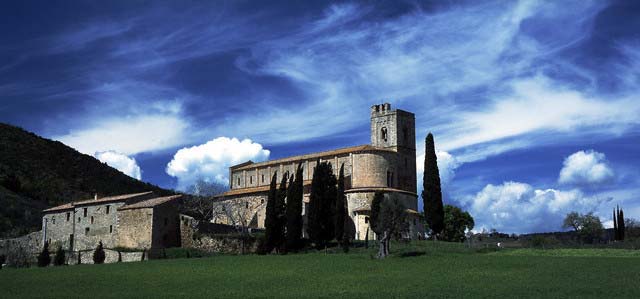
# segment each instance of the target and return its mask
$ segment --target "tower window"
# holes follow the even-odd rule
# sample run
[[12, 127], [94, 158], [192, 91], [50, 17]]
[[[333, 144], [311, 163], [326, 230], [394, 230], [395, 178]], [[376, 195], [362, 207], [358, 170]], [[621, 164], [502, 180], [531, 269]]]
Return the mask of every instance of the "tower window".
[[264, 183], [264, 173], [263, 175], [262, 173], [261, 178], [262, 183]]
[[94, 218], [95, 217], [91, 216], [91, 224], [95, 223], [94, 222]]
[[249, 208], [249, 206], [248, 202], [245, 202], [245, 208]]
[[113, 227], [111, 224], [109, 227], [109, 232], [112, 233], [113, 231]]
[[69, 221], [70, 219], [70, 212], [67, 212], [66, 215], [66, 221]]
[[87, 208], [85, 208], [84, 207], [83, 212], [84, 217], [87, 217]]
[[381, 130], [381, 136], [382, 140], [386, 142], [387, 140], [387, 131], [386, 127], [383, 127]]
[[110, 210], [110, 206], [108, 204], [106, 207], [106, 214], [109, 214]]
[[238, 176], [237, 181], [238, 186], [240, 186], [240, 179]]
[[252, 184], [252, 180], [253, 176], [250, 176], [250, 184]]

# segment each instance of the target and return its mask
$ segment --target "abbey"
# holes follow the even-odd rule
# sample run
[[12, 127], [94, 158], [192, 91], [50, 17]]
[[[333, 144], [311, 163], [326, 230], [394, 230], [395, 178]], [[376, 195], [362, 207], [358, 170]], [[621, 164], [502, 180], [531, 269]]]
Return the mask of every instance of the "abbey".
[[337, 175], [341, 166], [344, 165], [345, 177], [345, 191], [348, 202], [348, 213], [353, 222], [355, 238], [362, 240], [368, 231], [370, 240], [375, 237], [369, 226], [370, 204], [376, 192], [383, 192], [387, 196], [396, 196], [403, 202], [409, 215], [409, 236], [414, 238], [420, 235], [424, 229], [419, 220], [420, 215], [417, 211], [416, 170], [415, 117], [413, 113], [397, 109], [392, 109], [389, 103], [371, 106], [371, 143], [368, 144], [256, 163], [249, 161], [229, 168], [229, 182], [230, 190], [214, 198], [214, 223], [234, 225], [245, 225], [256, 228], [264, 228], [267, 195], [271, 178], [276, 172], [278, 183], [285, 173], [294, 173], [299, 164], [303, 166], [304, 192], [303, 218], [306, 226], [306, 215], [313, 172], [317, 162], [330, 162], [333, 168], [333, 172]]

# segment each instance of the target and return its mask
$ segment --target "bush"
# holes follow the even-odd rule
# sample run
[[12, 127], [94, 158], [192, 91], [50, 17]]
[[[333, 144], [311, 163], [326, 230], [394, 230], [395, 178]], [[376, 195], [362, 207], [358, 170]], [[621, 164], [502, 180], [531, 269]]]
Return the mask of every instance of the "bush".
[[54, 258], [54, 265], [56, 266], [60, 266], [65, 264], [65, 251], [61, 248], [63, 247], [59, 245], [57, 249], [56, 254]]
[[49, 244], [46, 240], [43, 247], [43, 249], [39, 255], [38, 256], [38, 267], [45, 267], [49, 265], [51, 261], [49, 249]]
[[104, 251], [102, 242], [100, 241], [98, 245], [93, 254], [93, 258], [94, 264], [103, 264], [105, 260], [106, 256]]
[[0, 255], [0, 269], [2, 269], [3, 265], [4, 264], [6, 260], [6, 256], [4, 255]]

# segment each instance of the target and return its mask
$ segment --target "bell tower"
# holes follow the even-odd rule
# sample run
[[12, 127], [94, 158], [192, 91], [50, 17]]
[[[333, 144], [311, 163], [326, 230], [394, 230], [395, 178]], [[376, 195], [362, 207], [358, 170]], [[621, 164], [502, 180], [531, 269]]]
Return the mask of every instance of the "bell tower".
[[371, 108], [371, 145], [382, 148], [389, 149], [399, 152], [411, 151], [415, 154], [416, 147], [415, 140], [415, 117], [413, 113], [408, 112], [401, 110], [392, 110], [389, 102], [384, 104], [374, 105]]

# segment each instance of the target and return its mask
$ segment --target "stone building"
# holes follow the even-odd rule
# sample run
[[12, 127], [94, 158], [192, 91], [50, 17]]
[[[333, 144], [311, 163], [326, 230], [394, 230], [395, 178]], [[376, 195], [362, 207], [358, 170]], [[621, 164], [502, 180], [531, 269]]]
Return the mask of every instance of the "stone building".
[[[266, 210], [266, 201], [271, 178], [275, 172], [279, 183], [284, 173], [294, 173], [299, 164], [303, 166], [304, 189], [303, 217], [306, 225], [306, 211], [309, 200], [310, 186], [317, 161], [331, 163], [334, 174], [338, 174], [341, 165], [344, 165], [345, 177], [345, 191], [348, 202], [348, 212], [354, 226], [356, 239], [364, 239], [369, 226], [370, 204], [376, 192], [382, 192], [387, 196], [395, 196], [401, 199], [409, 211], [410, 231], [411, 237], [415, 237], [423, 231], [417, 211], [415, 117], [412, 113], [396, 109], [392, 110], [389, 103], [371, 106], [371, 144], [356, 146], [256, 163], [249, 161], [229, 168], [229, 180], [230, 190], [214, 198], [214, 222], [223, 224], [240, 225], [237, 220], [241, 218], [232, 216], [249, 215], [244, 221], [249, 223], [250, 227], [263, 228]], [[375, 237], [370, 230], [370, 240]]]
[[64, 249], [73, 251], [94, 249], [101, 240], [106, 248], [124, 247], [131, 248], [159, 248], [179, 246], [178, 210], [174, 200], [181, 196], [156, 197], [152, 192], [139, 193], [97, 198], [73, 202], [47, 209], [43, 211], [42, 234], [42, 242], [49, 241], [53, 249], [60, 244]]

